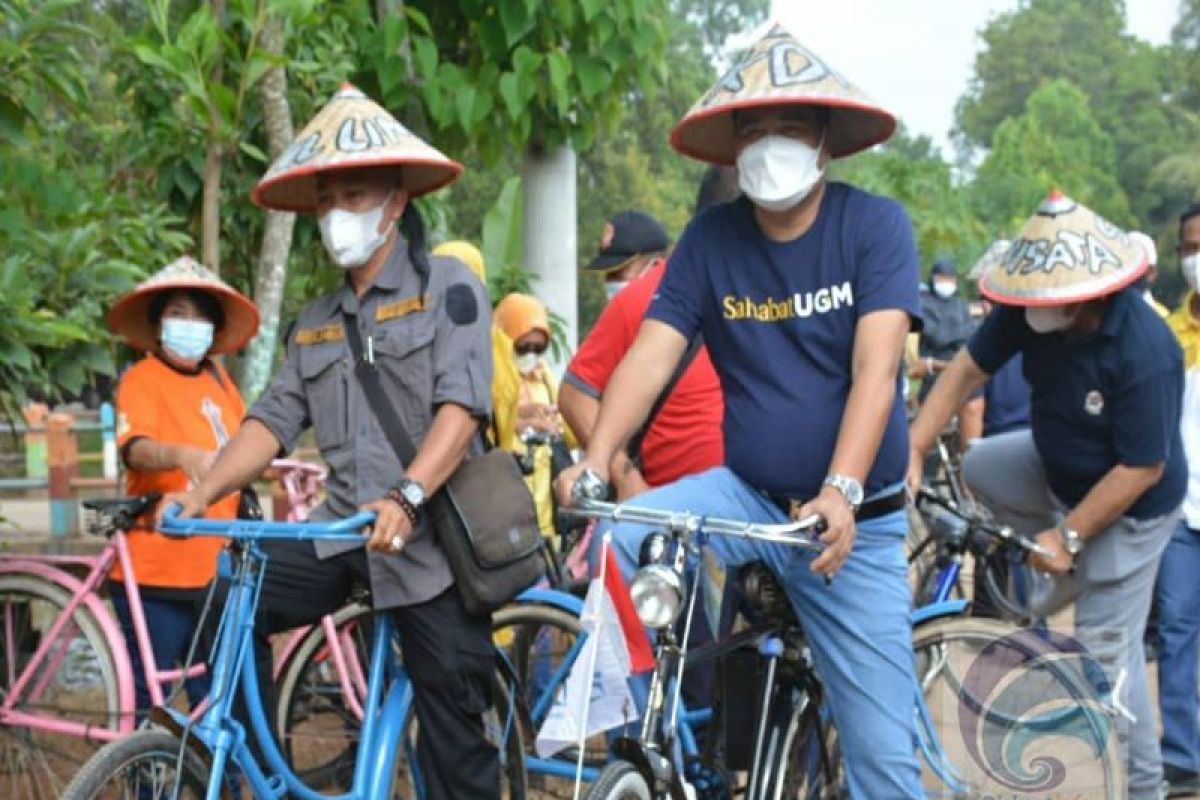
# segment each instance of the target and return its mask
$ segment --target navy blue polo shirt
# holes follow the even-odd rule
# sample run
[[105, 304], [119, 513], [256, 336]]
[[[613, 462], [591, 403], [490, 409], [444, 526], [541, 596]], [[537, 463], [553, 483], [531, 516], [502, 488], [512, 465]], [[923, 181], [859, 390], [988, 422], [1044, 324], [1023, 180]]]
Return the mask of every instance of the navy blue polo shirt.
[[[727, 466], [762, 491], [804, 498], [815, 496], [828, 472], [851, 383], [851, 365], [856, 323], [864, 314], [896, 308], [919, 320], [918, 265], [910, 221], [899, 203], [837, 183], [829, 183], [812, 227], [800, 238], [783, 244], [764, 237], [746, 198], [708, 209], [694, 218], [671, 255], [666, 273], [646, 316], [672, 326], [688, 339], [701, 331], [721, 383], [725, 406], [723, 430]], [[899, 373], [890, 413], [878, 454], [863, 486], [868, 496], [904, 479], [909, 449]]]
[[1023, 374], [1023, 358], [1019, 352], [993, 374], [983, 389], [985, 405], [983, 425], [983, 436], [987, 437], [1030, 427], [1030, 409], [1031, 389]]
[[1023, 355], [1025, 376], [1032, 388], [1031, 423], [1034, 441], [1054, 494], [1070, 507], [1076, 505], [1117, 464], [1139, 467], [1165, 463], [1163, 478], [1139, 498], [1125, 515], [1144, 520], [1168, 513], [1180, 505], [1186, 489], [1187, 471], [1180, 431], [1183, 378], [1182, 352], [1172, 332], [1135, 289], [1127, 288], [1112, 296], [1099, 330], [1083, 338], [1069, 338], [1060, 333], [1037, 334], [1026, 324], [1022, 307], [997, 307], [967, 344], [972, 358], [984, 371], [993, 374], [1018, 352]]

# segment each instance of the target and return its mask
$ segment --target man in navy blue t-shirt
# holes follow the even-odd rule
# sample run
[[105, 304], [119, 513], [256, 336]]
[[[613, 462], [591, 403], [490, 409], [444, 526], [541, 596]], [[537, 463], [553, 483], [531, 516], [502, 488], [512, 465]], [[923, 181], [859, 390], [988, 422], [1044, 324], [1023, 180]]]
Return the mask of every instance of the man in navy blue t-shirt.
[[1145, 256], [1128, 236], [1069, 199], [1055, 193], [1045, 202], [1001, 262], [984, 274], [980, 284], [983, 294], [999, 304], [941, 376], [913, 424], [910, 482], [918, 481], [920, 460], [957, 404], [1013, 358], [1022, 355], [1024, 373], [1032, 389], [1031, 428], [983, 439], [968, 452], [962, 467], [967, 484], [1001, 522], [1036, 540], [1049, 554], [1031, 556], [1031, 567], [1059, 577], [1039, 610], [1047, 614], [1074, 600], [1076, 636], [1107, 670], [1115, 705], [1131, 712], [1115, 719], [1127, 761], [1128, 798], [1158, 799], [1163, 776], [1155, 716], [1146, 681], [1143, 635], [1160, 556], [1178, 520], [1188, 477], [1179, 426], [1184, 377], [1181, 350], [1167, 326], [1131, 285], [1145, 269]]
[[[636, 504], [767, 523], [818, 514], [826, 520], [825, 551], [815, 557], [797, 548], [711, 537], [709, 547], [730, 566], [762, 559], [781, 579], [807, 634], [836, 724], [852, 797], [897, 799], [923, 797], [915, 753], [913, 656], [911, 651], [910, 596], [903, 545], [907, 527], [903, 488], [908, 449], [900, 367], [904, 339], [919, 315], [917, 258], [910, 221], [898, 203], [822, 178], [827, 160], [854, 152], [889, 136], [895, 121], [777, 27], [702, 99], [671, 135], [676, 149], [714, 163], [736, 162], [744, 198], [699, 213], [680, 238], [636, 341], [609, 381], [584, 464], [560, 479], [560, 499], [584, 468], [605, 476], [612, 455], [638, 426], [695, 333], [701, 333], [721, 381], [725, 405], [723, 428], [726, 465], [639, 496]], [[624, 569], [633, 569], [646, 528], [621, 523], [612, 536]]]

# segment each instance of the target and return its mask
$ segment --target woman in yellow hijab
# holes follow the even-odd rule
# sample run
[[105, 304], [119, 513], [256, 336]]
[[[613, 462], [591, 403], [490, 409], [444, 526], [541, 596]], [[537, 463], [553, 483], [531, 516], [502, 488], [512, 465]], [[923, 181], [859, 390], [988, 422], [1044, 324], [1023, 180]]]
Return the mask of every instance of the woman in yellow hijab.
[[[494, 311], [494, 323], [513, 343], [509, 358], [516, 366], [521, 380], [513, 387], [494, 387], [494, 403], [497, 420], [502, 418], [513, 421], [497, 430], [500, 446], [524, 455], [527, 446], [520, 441], [521, 434], [529, 430], [561, 437], [568, 448], [577, 447], [575, 437], [562, 420], [556, 407], [558, 386], [543, 357], [550, 343], [550, 327], [546, 307], [541, 301], [529, 295], [512, 293], [502, 299]], [[555, 535], [554, 514], [551, 490], [551, 446], [536, 446], [534, 454], [533, 472], [525, 478], [536, 503], [540, 528], [545, 536]]]

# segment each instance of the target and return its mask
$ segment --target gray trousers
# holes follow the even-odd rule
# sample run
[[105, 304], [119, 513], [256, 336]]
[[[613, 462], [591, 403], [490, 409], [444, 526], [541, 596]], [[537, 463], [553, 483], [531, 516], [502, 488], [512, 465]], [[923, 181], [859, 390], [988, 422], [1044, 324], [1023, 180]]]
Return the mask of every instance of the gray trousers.
[[[1131, 800], [1151, 800], [1161, 797], [1162, 767], [1155, 711], [1147, 683], [1143, 638], [1160, 558], [1181, 514], [1177, 511], [1148, 521], [1122, 517], [1086, 543], [1077, 560], [1075, 574], [1054, 580], [1051, 591], [1043, 595], [1040, 611], [1047, 614], [1075, 602], [1075, 637], [1108, 670], [1110, 683], [1120, 690], [1113, 701], [1134, 717], [1133, 723], [1123, 714], [1116, 719]], [[1069, 510], [1052, 495], [1030, 431], [1020, 431], [976, 441], [964, 459], [963, 475], [970, 488], [1001, 522], [1030, 537], [1058, 524]]]

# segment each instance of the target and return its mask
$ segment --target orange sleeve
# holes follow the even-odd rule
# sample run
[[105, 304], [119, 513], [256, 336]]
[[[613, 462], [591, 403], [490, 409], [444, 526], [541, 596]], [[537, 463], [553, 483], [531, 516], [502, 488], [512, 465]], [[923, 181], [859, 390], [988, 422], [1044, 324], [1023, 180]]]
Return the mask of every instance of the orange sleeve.
[[117, 422], [117, 440], [118, 448], [122, 448], [135, 438], [143, 437], [159, 441], [162, 435], [160, 428], [159, 413], [161, 387], [157, 390], [143, 379], [142, 361], [126, 371], [119, 382], [116, 398]]

